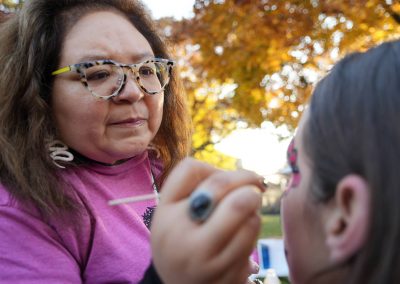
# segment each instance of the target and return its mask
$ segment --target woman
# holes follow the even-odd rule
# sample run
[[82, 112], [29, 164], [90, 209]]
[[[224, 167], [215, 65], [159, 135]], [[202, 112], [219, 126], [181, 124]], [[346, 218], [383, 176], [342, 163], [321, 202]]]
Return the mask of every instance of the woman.
[[[0, 127], [0, 273], [2, 282], [22, 283], [161, 283], [151, 263], [149, 224], [156, 204], [156, 199], [110, 207], [108, 201], [132, 196], [154, 195], [177, 162], [188, 154], [190, 130], [183, 93], [177, 88], [177, 75], [163, 43], [140, 3], [128, 0], [32, 0], [25, 3], [23, 9], [1, 26], [0, 39]], [[229, 210], [237, 201], [234, 197], [223, 200], [216, 213], [225, 208], [225, 212], [213, 215], [211, 223], [187, 219], [188, 192], [177, 193], [181, 204], [174, 207], [171, 215], [160, 215], [157, 226], [161, 231], [167, 227], [167, 235], [176, 237], [172, 246], [162, 246], [165, 237], [159, 236], [158, 243], [162, 249], [170, 249], [167, 264], [174, 266], [160, 274], [165, 283], [227, 283], [243, 283], [253, 270], [248, 259], [261, 222], [256, 213], [261, 197], [252, 191], [231, 195], [244, 201], [247, 195], [252, 201], [240, 206], [255, 220], [249, 225], [243, 223], [242, 214], [229, 215]], [[222, 173], [222, 179], [228, 182], [219, 183], [226, 193], [238, 186], [245, 185], [243, 181], [229, 182], [231, 173]], [[261, 187], [258, 175], [243, 171], [244, 182]], [[200, 171], [189, 178], [194, 182], [203, 175]], [[224, 243], [214, 243], [225, 234]], [[208, 166], [206, 172], [220, 172]], [[173, 258], [177, 251], [183, 257]], [[232, 262], [236, 263], [236, 270], [231, 269]], [[161, 198], [167, 201], [170, 192]], [[174, 188], [174, 181], [167, 187]], [[183, 244], [191, 246], [193, 251]]]
[[183, 92], [178, 88], [176, 73], [165, 47], [141, 4], [135, 1], [82, 0], [70, 1], [31, 0], [25, 3], [21, 11], [1, 25], [0, 38], [0, 108], [0, 219], [2, 229], [0, 235], [0, 272], [2, 281], [80, 283], [121, 282], [138, 283], [150, 263], [149, 226], [156, 199], [115, 207], [108, 206], [108, 200], [129, 196], [155, 193], [176, 162], [188, 155], [190, 128]]

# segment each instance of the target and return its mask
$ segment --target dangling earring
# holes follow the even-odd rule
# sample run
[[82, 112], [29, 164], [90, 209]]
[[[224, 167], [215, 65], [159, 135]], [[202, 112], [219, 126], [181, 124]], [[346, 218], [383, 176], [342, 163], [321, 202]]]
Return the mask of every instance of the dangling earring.
[[62, 142], [58, 140], [55, 140], [49, 144], [48, 147], [49, 152], [51, 159], [52, 157], [53, 162], [57, 167], [61, 168], [65, 168], [65, 167], [57, 163], [58, 160], [63, 161], [70, 162], [68, 161], [73, 161], [74, 157], [72, 153], [68, 151], [68, 147]]

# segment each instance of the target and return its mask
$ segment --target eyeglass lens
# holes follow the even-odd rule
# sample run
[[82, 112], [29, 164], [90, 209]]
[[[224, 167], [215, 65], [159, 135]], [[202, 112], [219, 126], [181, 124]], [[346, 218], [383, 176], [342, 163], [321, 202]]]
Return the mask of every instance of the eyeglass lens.
[[[100, 97], [107, 97], [111, 96], [122, 87], [124, 76], [123, 68], [119, 66], [111, 64], [104, 64], [100, 65], [95, 65], [90, 67], [85, 70], [85, 75], [89, 89]], [[139, 66], [137, 73], [132, 72], [135, 77], [135, 79], [140, 86], [145, 89], [145, 91], [151, 94], [158, 93], [162, 91], [168, 82], [169, 76], [168, 67], [164, 64], [160, 62], [149, 62]]]

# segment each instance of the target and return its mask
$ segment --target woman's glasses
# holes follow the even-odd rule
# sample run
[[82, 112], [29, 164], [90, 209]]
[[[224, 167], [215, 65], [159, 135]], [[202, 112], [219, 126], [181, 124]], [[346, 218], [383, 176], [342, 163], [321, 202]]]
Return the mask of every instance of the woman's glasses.
[[76, 72], [80, 75], [82, 84], [89, 90], [92, 95], [98, 98], [107, 99], [118, 95], [124, 87], [127, 81], [128, 74], [130, 70], [138, 86], [146, 93], [150, 95], [154, 95], [163, 92], [169, 81], [171, 72], [174, 62], [167, 59], [155, 58], [136, 64], [123, 64], [110, 60], [100, 60], [80, 63], [67, 66], [52, 72], [53, 76], [72, 71]]

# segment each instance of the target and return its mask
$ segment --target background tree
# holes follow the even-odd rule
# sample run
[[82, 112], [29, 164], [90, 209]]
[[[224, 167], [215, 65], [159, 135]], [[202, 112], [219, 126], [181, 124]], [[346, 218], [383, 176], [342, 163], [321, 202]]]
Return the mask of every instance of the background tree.
[[189, 38], [192, 43], [198, 46], [202, 59], [195, 63], [206, 81], [215, 80], [221, 82], [232, 81], [238, 85], [232, 100], [232, 106], [251, 123], [258, 125], [266, 119], [277, 124], [285, 123], [291, 126], [297, 124], [298, 114], [302, 109], [310, 94], [309, 84], [315, 82], [315, 75], [328, 70], [332, 63], [344, 54], [356, 50], [364, 50], [385, 40], [396, 38], [400, 33], [399, 17], [400, 5], [391, 1], [369, 0], [327, 0], [323, 1], [313, 0], [306, 1], [290, 0], [237, 0], [217, 1], [197, 0], [194, 7], [195, 17], [175, 30], [177, 40]]
[[[157, 24], [174, 47], [174, 55], [181, 70], [192, 113], [195, 130], [193, 138], [193, 156], [226, 168], [235, 168], [235, 160], [216, 152], [214, 145], [234, 130], [241, 127], [259, 127], [263, 121], [269, 121], [277, 125], [285, 125], [291, 130], [295, 127], [309, 97], [314, 83], [331, 68], [332, 64], [349, 52], [364, 50], [377, 44], [400, 36], [400, 4], [398, 0], [196, 0], [193, 8], [194, 18], [176, 21], [171, 18], [160, 19]], [[0, 9], [8, 11], [18, 9], [23, 1], [0, 0]]]
[[331, 68], [332, 64], [346, 54], [353, 51], [362, 51], [384, 41], [399, 38], [400, 32], [400, 2], [390, 0], [213, 0], [196, 0], [194, 7], [194, 18], [175, 22], [171, 18], [159, 22], [166, 35], [178, 48], [177, 58], [184, 54], [186, 70], [185, 84], [191, 103], [196, 130], [194, 138], [193, 151], [195, 155], [207, 149], [213, 151], [212, 145], [231, 131], [241, 125], [257, 128], [264, 121], [270, 121], [277, 125], [285, 125], [293, 130], [307, 102], [315, 82]]
[[16, 10], [20, 8], [24, 1], [22, 0], [0, 0], [0, 11], [5, 12], [15, 11]]

